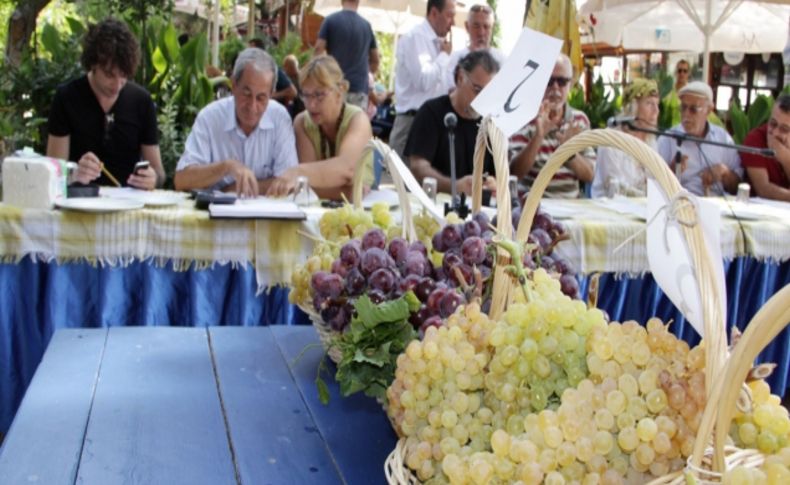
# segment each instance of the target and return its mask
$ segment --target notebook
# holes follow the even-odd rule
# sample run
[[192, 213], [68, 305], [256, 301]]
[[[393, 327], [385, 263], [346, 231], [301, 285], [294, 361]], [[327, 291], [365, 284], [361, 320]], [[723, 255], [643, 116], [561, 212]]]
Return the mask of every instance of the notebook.
[[279, 219], [302, 220], [306, 219], [306, 214], [296, 203], [290, 200], [269, 198], [261, 196], [253, 199], [239, 199], [233, 204], [210, 204], [209, 209], [210, 217], [215, 218], [236, 218], [259, 219]]

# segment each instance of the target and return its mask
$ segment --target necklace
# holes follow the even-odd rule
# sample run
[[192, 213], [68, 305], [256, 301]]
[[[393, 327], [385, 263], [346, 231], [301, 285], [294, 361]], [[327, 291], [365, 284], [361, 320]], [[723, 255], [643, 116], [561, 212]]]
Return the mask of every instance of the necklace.
[[[321, 150], [322, 159], [326, 159], [331, 158], [335, 156], [335, 140], [330, 140], [325, 134], [323, 129], [319, 125], [319, 129]], [[338, 117], [335, 123], [339, 135], [340, 126], [344, 115], [345, 109], [345, 103], [343, 103]]]

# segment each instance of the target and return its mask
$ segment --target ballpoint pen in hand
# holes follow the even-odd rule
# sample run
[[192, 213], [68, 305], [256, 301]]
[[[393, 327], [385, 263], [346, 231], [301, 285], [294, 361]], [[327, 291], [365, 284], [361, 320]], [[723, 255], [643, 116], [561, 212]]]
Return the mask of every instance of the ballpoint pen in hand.
[[101, 170], [106, 176], [115, 186], [120, 187], [122, 186], [114, 176], [107, 170], [105, 165], [101, 162]]

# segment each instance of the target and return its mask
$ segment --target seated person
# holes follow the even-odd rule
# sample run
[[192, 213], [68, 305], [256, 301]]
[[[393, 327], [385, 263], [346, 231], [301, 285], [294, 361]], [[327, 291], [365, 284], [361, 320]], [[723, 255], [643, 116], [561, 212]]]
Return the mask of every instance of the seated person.
[[[723, 195], [724, 191], [734, 194], [741, 179], [743, 173], [738, 152], [732, 149], [706, 144], [684, 141], [678, 145], [677, 139], [667, 136], [661, 136], [658, 141], [658, 152], [676, 174], [680, 173], [679, 180], [682, 186], [692, 193], [700, 196], [707, 195]], [[681, 88], [679, 92], [681, 115], [681, 124], [670, 129], [669, 132], [689, 135], [717, 142], [733, 144], [733, 140], [723, 128], [711, 124], [707, 118], [713, 107], [713, 96], [711, 87], [700, 81], [694, 81]], [[680, 168], [675, 167], [678, 153], [680, 154]]]
[[769, 122], [750, 131], [744, 141], [744, 145], [760, 148], [772, 148], [775, 153], [774, 159], [755, 154], [741, 153], [741, 161], [752, 187], [753, 193], [760, 197], [790, 202], [790, 94], [782, 94], [775, 101]]
[[[590, 121], [584, 113], [571, 107], [567, 101], [573, 74], [573, 70], [570, 59], [561, 53], [555, 64], [548, 84], [545, 89], [543, 99], [537, 117], [510, 138], [509, 152], [512, 174], [517, 176], [527, 188], [531, 187], [543, 167], [560, 145], [577, 134], [590, 128]], [[587, 148], [570, 159], [556, 172], [546, 189], [544, 197], [573, 199], [580, 196], [579, 182], [592, 182], [596, 157], [593, 148]]]
[[[295, 188], [297, 176], [306, 176], [311, 187], [320, 198], [340, 200], [342, 194], [350, 201], [352, 194], [352, 181], [358, 163], [366, 145], [372, 138], [371, 125], [365, 112], [357, 106], [345, 102], [345, 95], [348, 85], [338, 64], [331, 56], [322, 55], [314, 58], [301, 69], [299, 78], [305, 110], [295, 117], [293, 128], [295, 135], [299, 164], [285, 171], [269, 190], [270, 195], [278, 196], [287, 194]], [[372, 152], [363, 164], [368, 186], [372, 181]]]
[[176, 168], [174, 183], [177, 190], [214, 189], [233, 191], [244, 197], [252, 197], [265, 193], [273, 179], [297, 163], [294, 138], [289, 114], [282, 105], [271, 99], [277, 68], [275, 62], [265, 51], [255, 48], [246, 48], [236, 59], [232, 76], [232, 96], [214, 101], [201, 110], [187, 139], [184, 152]]
[[[592, 197], [602, 197], [618, 195], [624, 195], [634, 197], [645, 197], [647, 188], [647, 173], [644, 167], [624, 152], [616, 148], [601, 146], [598, 150], [594, 177], [591, 189]], [[638, 128], [656, 129], [659, 112], [659, 101], [657, 83], [653, 80], [638, 78], [624, 90], [623, 101], [623, 116], [634, 117], [633, 125]], [[655, 149], [655, 135], [630, 129], [625, 125], [621, 129], [639, 139]]]
[[[134, 76], [140, 57], [139, 44], [125, 23], [111, 18], [90, 27], [84, 39], [81, 63], [87, 74], [58, 87], [51, 109], [48, 126], [47, 156], [75, 161], [79, 164], [71, 180], [86, 184], [98, 179], [99, 185], [111, 185], [111, 181], [102, 171], [102, 166], [120, 182], [141, 189], [152, 189], [163, 184], [165, 179], [158, 142], [156, 110], [150, 95], [144, 88], [128, 80]], [[135, 164], [141, 160], [148, 160], [151, 166], [134, 173]]]
[[[454, 113], [457, 118], [457, 125], [455, 129], [455, 150], [457, 187], [458, 191], [471, 195], [474, 152], [480, 119], [480, 115], [473, 110], [471, 103], [499, 70], [499, 64], [487, 50], [472, 51], [461, 59], [456, 68], [455, 78], [456, 88], [450, 93], [426, 101], [418, 110], [411, 128], [405, 150], [413, 174], [420, 182], [426, 177], [434, 177], [437, 181], [437, 191], [447, 193], [451, 192], [451, 178], [450, 151], [448, 131], [444, 123], [445, 116], [449, 113]], [[489, 151], [486, 155], [486, 171], [493, 171], [493, 159]], [[494, 183], [493, 179], [488, 179], [489, 186]]]

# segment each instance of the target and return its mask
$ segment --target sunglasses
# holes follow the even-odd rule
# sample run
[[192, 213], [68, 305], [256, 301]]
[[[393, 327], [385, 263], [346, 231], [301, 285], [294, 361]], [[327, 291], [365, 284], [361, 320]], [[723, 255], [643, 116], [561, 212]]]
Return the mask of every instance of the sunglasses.
[[549, 80], [547, 87], [549, 87], [554, 84], [556, 84], [561, 88], [565, 87], [570, 82], [571, 78], [565, 77], [558, 77], [552, 76]]
[[676, 71], [679, 73], [687, 73], [690, 71], [686, 68], [678, 68]]

